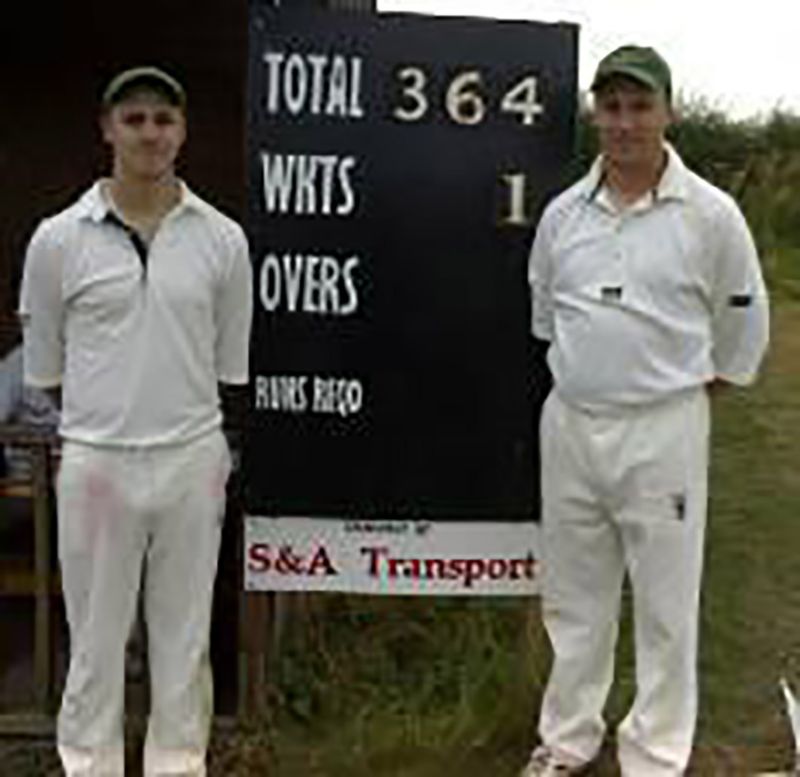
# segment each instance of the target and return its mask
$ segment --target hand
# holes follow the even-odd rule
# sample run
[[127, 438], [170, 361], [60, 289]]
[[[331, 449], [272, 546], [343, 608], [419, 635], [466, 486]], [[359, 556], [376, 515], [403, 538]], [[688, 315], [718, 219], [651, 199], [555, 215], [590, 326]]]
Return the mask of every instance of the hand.
[[723, 379], [719, 378], [715, 378], [705, 384], [708, 394], [712, 397], [716, 396], [721, 392], [726, 390], [733, 384]]

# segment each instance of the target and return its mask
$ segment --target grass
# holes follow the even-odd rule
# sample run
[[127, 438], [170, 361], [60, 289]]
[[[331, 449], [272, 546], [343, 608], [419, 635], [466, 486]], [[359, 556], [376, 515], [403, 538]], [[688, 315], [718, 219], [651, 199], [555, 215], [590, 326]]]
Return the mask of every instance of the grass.
[[443, 774], [453, 767], [466, 774], [474, 773], [476, 763], [484, 765], [508, 758], [508, 753], [530, 737], [535, 703], [545, 674], [544, 643], [534, 605], [529, 601], [336, 598], [308, 598], [320, 608], [304, 621], [316, 625], [296, 631], [284, 648], [281, 679], [282, 703], [275, 729], [277, 775], [318, 775], [326, 777], [405, 774], [425, 777]]
[[[353, 597], [311, 596], [292, 600], [298, 605], [282, 649], [269, 728], [273, 777], [438, 777], [452, 773], [467, 777], [515, 775], [533, 740], [535, 715], [550, 657], [534, 601], [522, 600], [373, 599]], [[747, 391], [731, 390], [715, 400], [710, 515], [703, 600], [701, 655], [701, 709], [692, 774], [733, 775], [786, 766], [793, 756], [777, 680], [785, 673], [800, 687], [800, 337], [800, 305], [791, 279], [775, 293], [772, 347], [759, 385]], [[621, 718], [634, 692], [629, 612], [622, 629], [617, 679], [607, 714], [613, 723]], [[611, 753], [606, 754], [596, 774], [615, 774]]]
[[781, 714], [777, 679], [784, 673], [800, 683], [800, 572], [796, 551], [800, 546], [800, 442], [800, 303], [779, 297], [773, 315], [773, 344], [759, 388], [749, 393], [735, 393], [719, 402], [712, 477], [712, 516], [704, 606], [705, 636], [701, 658], [705, 707], [700, 730], [701, 741], [734, 741], [751, 750], [756, 761], [770, 750], [785, 751], [789, 732]]

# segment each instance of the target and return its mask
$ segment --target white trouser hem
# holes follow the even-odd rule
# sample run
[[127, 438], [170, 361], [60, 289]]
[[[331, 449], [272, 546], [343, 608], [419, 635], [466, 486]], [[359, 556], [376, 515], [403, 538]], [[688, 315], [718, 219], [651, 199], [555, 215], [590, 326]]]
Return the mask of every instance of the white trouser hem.
[[124, 777], [124, 750], [123, 745], [92, 749], [71, 747], [60, 743], [57, 748], [66, 777]]
[[685, 770], [685, 766], [691, 751], [691, 742], [686, 746], [675, 747], [675, 754], [656, 753], [646, 747], [645, 742], [639, 742], [636, 737], [623, 726], [619, 727], [617, 734], [617, 748], [622, 777], [683, 777]]
[[194, 749], [178, 750], [162, 749], [149, 746], [145, 748], [144, 765], [144, 777], [206, 777], [205, 751]]

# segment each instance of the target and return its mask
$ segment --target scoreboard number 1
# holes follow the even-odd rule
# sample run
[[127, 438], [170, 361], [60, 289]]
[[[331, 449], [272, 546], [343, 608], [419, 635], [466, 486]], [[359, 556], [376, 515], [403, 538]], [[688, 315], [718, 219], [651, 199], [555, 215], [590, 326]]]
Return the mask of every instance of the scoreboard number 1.
[[527, 212], [527, 177], [525, 173], [510, 173], [500, 176], [507, 186], [508, 194], [507, 210], [502, 220], [502, 224], [513, 226], [527, 226], [531, 223], [531, 219]]

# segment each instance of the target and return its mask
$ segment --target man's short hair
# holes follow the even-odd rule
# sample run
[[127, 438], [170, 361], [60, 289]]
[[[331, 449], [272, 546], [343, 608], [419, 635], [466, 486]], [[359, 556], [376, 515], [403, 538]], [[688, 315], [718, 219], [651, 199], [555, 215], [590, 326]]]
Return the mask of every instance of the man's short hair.
[[595, 93], [602, 90], [614, 78], [626, 78], [634, 81], [653, 91], [662, 93], [669, 105], [672, 95], [671, 73], [667, 63], [654, 48], [633, 45], [625, 45], [614, 50], [601, 60], [597, 68], [590, 90]]
[[162, 69], [152, 66], [141, 66], [125, 70], [119, 73], [110, 80], [103, 93], [101, 103], [104, 111], [110, 110], [114, 106], [138, 90], [143, 89], [151, 90], [163, 97], [172, 105], [184, 111], [186, 106], [186, 93], [179, 81]]

